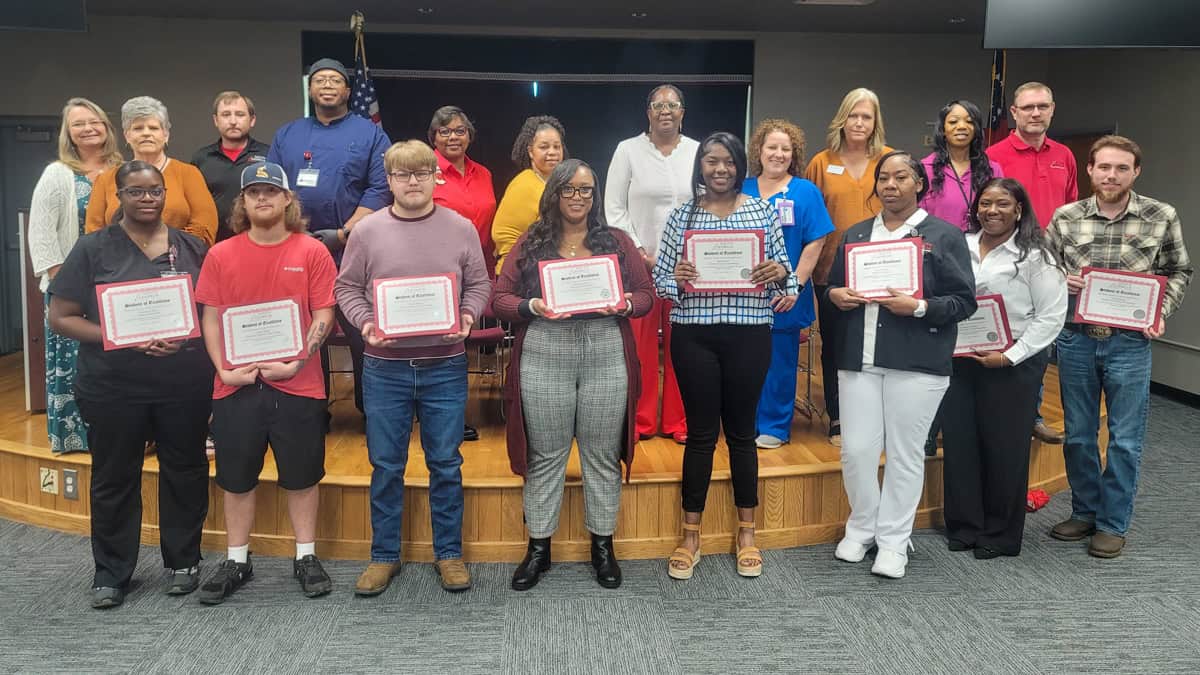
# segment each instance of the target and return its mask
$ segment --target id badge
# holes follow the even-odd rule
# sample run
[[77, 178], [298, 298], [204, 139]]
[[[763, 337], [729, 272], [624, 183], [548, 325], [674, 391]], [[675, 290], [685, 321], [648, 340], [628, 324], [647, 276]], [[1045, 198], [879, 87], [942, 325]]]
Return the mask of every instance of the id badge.
[[776, 201], [776, 206], [781, 226], [788, 227], [795, 225], [794, 210], [794, 201], [781, 198]]
[[296, 184], [299, 187], [317, 187], [320, 172], [319, 169], [306, 168], [300, 170], [297, 177]]

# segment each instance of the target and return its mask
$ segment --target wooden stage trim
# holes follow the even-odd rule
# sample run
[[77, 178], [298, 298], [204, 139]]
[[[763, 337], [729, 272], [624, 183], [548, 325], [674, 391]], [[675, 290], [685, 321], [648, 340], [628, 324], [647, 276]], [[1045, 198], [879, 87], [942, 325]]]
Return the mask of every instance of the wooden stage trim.
[[[52, 456], [46, 448], [44, 416], [24, 413], [19, 354], [0, 358], [0, 517], [86, 536], [89, 531], [90, 456], [83, 454]], [[837, 541], [848, 515], [837, 449], [826, 442], [823, 426], [797, 415], [792, 442], [780, 449], [760, 452], [760, 506], [756, 520], [758, 544], [764, 548], [782, 548]], [[464, 556], [469, 561], [516, 562], [523, 556], [527, 540], [523, 522], [521, 479], [509, 473], [499, 412], [497, 377], [472, 375], [468, 421], [480, 429], [481, 441], [463, 444], [465, 504], [463, 532]], [[369, 465], [359, 419], [353, 409], [347, 380], [335, 385], [334, 431], [327, 440], [326, 478], [322, 482], [317, 535], [320, 555], [331, 558], [368, 559], [370, 547]], [[639, 443], [631, 481], [624, 485], [616, 537], [618, 554], [625, 559], [664, 558], [677, 546], [679, 540], [681, 447], [668, 439], [657, 438]], [[407, 474], [402, 534], [404, 559], [429, 562], [433, 557], [427, 484], [428, 477], [415, 428]], [[251, 550], [266, 555], [291, 555], [294, 550], [284, 491], [277, 486], [274, 461], [269, 454], [260, 482]], [[732, 552], [736, 523], [726, 451], [718, 447], [703, 528], [703, 551]], [[590, 550], [577, 454], [573, 452], [553, 554], [557, 560], [588, 560]], [[1030, 487], [1053, 493], [1067, 488], [1061, 446], [1043, 445], [1034, 439], [1031, 446]], [[926, 483], [916, 519], [917, 528], [940, 525], [942, 498], [942, 461], [940, 456], [926, 460]], [[158, 468], [156, 458], [148, 456], [142, 482], [144, 544], [158, 542]], [[205, 550], [223, 550], [222, 492], [210, 481], [210, 502], [203, 542]], [[1061, 423], [1056, 375], [1047, 373], [1044, 412], [1052, 426]], [[62, 497], [62, 469], [77, 470], [79, 500]], [[39, 469], [57, 471], [60, 495], [40, 491]], [[813, 392], [820, 392], [819, 374], [814, 377]]]

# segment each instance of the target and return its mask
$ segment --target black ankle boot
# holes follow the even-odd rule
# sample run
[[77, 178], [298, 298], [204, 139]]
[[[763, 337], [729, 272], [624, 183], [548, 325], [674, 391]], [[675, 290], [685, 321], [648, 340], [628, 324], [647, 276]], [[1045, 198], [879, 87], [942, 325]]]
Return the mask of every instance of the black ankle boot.
[[514, 590], [520, 591], [529, 590], [537, 584], [542, 574], [550, 569], [551, 563], [551, 539], [549, 537], [541, 539], [530, 538], [526, 555], [524, 559], [517, 567], [513, 575], [511, 586]]
[[591, 534], [591, 557], [592, 565], [595, 570], [597, 582], [604, 588], [614, 589], [620, 586], [622, 581], [622, 574], [615, 553], [612, 536], [603, 536]]

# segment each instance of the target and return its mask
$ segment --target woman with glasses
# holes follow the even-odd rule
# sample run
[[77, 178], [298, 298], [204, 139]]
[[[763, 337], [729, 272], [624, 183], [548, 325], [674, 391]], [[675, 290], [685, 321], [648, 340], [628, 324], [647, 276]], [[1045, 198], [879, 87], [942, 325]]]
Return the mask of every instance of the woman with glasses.
[[[634, 444], [634, 408], [640, 383], [630, 317], [644, 315], [653, 304], [653, 291], [642, 256], [627, 234], [605, 225], [593, 170], [580, 160], [565, 160], [551, 172], [539, 208], [540, 217], [518, 240], [503, 264], [492, 306], [498, 318], [513, 322], [516, 333], [506, 384], [508, 449], [513, 472], [524, 477], [524, 515], [530, 538], [526, 556], [514, 573], [511, 586], [517, 591], [532, 588], [551, 564], [550, 541], [558, 526], [567, 464], [573, 440], [578, 442], [582, 468], [586, 526], [591, 534], [591, 557], [598, 584], [609, 589], [619, 586], [622, 578], [612, 541], [620, 502], [621, 460], [630, 466]], [[578, 314], [556, 313], [547, 306], [539, 274], [539, 262], [617, 254], [625, 294], [608, 307]]]
[[492, 235], [497, 261], [496, 268], [499, 273], [503, 258], [519, 238], [538, 217], [540, 201], [549, 175], [556, 165], [567, 157], [565, 142], [565, 129], [558, 119], [552, 116], [540, 115], [527, 118], [514, 142], [510, 159], [523, 170], [507, 186], [496, 211], [492, 227]]
[[[58, 160], [48, 165], [35, 187], [31, 202], [28, 229], [29, 252], [34, 274], [38, 276], [40, 290], [44, 293], [79, 237], [84, 233], [85, 215], [95, 178], [105, 170], [121, 163], [115, 132], [105, 112], [90, 100], [72, 97], [64, 107], [58, 142]], [[72, 391], [79, 346], [77, 342], [53, 332], [46, 323], [45, 330], [46, 399], [47, 430], [51, 453], [87, 451], [87, 429], [80, 417]], [[47, 309], [50, 296], [45, 294]]]
[[159, 169], [148, 163], [136, 160], [122, 164], [113, 174], [121, 211], [115, 224], [80, 238], [50, 285], [49, 325], [55, 332], [80, 342], [75, 391], [80, 411], [87, 426], [92, 459], [90, 492], [91, 538], [95, 566], [92, 607], [105, 608], [122, 604], [136, 566], [142, 523], [142, 469], [147, 439], [156, 442], [159, 466], [157, 505], [162, 559], [171, 576], [165, 592], [172, 595], [188, 594], [197, 588], [201, 533], [208, 506], [208, 465], [205, 448], [214, 372], [201, 340], [153, 340], [130, 348], [107, 350], [103, 347], [96, 285], [186, 275], [197, 277], [207, 248], [203, 241], [163, 223], [162, 214], [168, 190]]
[[492, 174], [487, 168], [467, 156], [468, 148], [475, 138], [475, 128], [469, 117], [457, 106], [443, 106], [434, 112], [428, 131], [429, 142], [435, 149], [439, 171], [434, 189], [434, 203], [453, 210], [471, 221], [477, 230], [489, 272], [494, 269], [495, 255], [491, 232], [493, 218], [496, 212], [497, 202], [492, 182]]
[[[166, 152], [171, 126], [167, 108], [157, 99], [147, 96], [140, 96], [127, 100], [122, 107], [122, 123], [125, 139], [132, 151], [133, 158], [150, 164], [162, 174], [167, 196], [162, 213], [162, 219], [168, 226], [182, 230], [200, 239], [207, 245], [213, 245], [216, 236], [218, 216], [216, 206], [202, 174], [194, 165], [167, 156]], [[121, 205], [116, 193], [114, 168], [99, 175], [93, 187], [93, 196], [87, 208], [86, 231], [93, 232], [103, 228], [112, 222]]]
[[[698, 146], [697, 141], [682, 134], [682, 123], [685, 111], [683, 94], [675, 85], [663, 84], [654, 88], [647, 98], [646, 114], [649, 126], [647, 131], [619, 143], [612, 158], [606, 179], [604, 207], [609, 226], [625, 231], [632, 239], [648, 269], [652, 267], [665, 223], [672, 210], [690, 198], [692, 165]], [[656, 298], [650, 313], [631, 321], [641, 364], [641, 393], [637, 406], [637, 432], [640, 438], [648, 438], [660, 432], [681, 444], [687, 441], [687, 425], [670, 351], [670, 301]], [[660, 331], [662, 335], [662, 366], [661, 425], [659, 418]]]

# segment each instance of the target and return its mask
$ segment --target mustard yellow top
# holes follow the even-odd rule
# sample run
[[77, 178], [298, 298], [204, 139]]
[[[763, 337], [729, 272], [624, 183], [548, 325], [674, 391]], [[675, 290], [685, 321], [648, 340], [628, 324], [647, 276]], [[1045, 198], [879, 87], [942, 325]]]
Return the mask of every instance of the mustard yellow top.
[[496, 271], [498, 275], [504, 257], [513, 246], [517, 239], [537, 220], [539, 213], [539, 205], [545, 186], [544, 180], [531, 169], [525, 169], [508, 184], [498, 205], [492, 224], [492, 238], [495, 246], [496, 260]]
[[[166, 192], [162, 220], [168, 226], [182, 230], [199, 238], [211, 246], [215, 239], [218, 217], [216, 206], [202, 174], [194, 165], [175, 159], [169, 159], [162, 172]], [[113, 167], [96, 177], [86, 213], [85, 230], [91, 232], [102, 229], [111, 223], [119, 205], [116, 189], [115, 175], [119, 167]]]
[[892, 151], [886, 145], [878, 156], [869, 160], [861, 176], [856, 179], [847, 172], [840, 156], [828, 149], [819, 152], [810, 160], [803, 177], [816, 184], [823, 195], [826, 207], [836, 231], [828, 235], [812, 277], [814, 283], [825, 284], [843, 233], [853, 225], [875, 216], [881, 208], [880, 202], [874, 195], [874, 172], [880, 156]]

